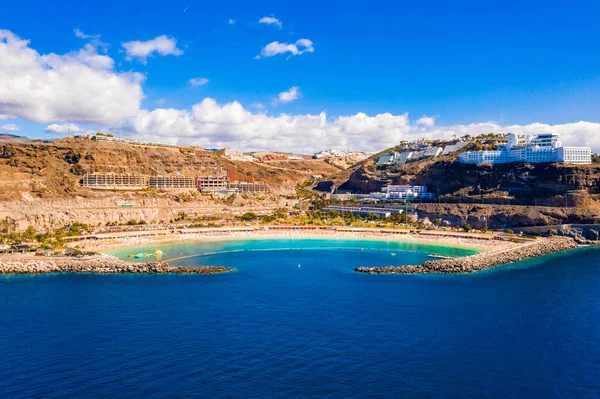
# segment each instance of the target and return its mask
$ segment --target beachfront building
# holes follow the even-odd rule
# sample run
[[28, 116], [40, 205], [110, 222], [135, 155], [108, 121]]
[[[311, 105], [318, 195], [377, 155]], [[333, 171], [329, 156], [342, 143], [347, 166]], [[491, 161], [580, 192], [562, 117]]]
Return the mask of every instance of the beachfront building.
[[458, 158], [459, 162], [466, 164], [497, 164], [517, 162], [540, 163], [558, 162], [572, 164], [591, 164], [591, 149], [588, 147], [563, 147], [557, 134], [521, 135], [510, 133], [506, 144], [499, 145], [497, 150], [492, 150], [470, 151], [460, 154]]
[[394, 213], [402, 213], [404, 210], [397, 208], [385, 208], [371, 207], [349, 206], [329, 206], [324, 208], [323, 207], [323, 211], [330, 212], [338, 212], [342, 214], [347, 214], [351, 213], [355, 215], [363, 217], [371, 215], [375, 215], [386, 218], [390, 217]]
[[435, 194], [427, 192], [427, 186], [392, 185], [384, 186], [381, 192], [370, 193], [370, 198], [381, 200], [403, 200], [426, 199], [432, 199]]
[[148, 185], [150, 188], [163, 189], [197, 189], [197, 181], [196, 177], [176, 176], [150, 176], [148, 180]]

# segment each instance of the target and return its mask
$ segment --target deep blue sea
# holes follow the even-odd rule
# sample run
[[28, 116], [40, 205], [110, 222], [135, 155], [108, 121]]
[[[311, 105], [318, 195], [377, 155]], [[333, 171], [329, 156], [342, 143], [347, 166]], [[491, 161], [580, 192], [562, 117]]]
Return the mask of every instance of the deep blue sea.
[[460, 255], [469, 251], [415, 244], [350, 240], [251, 240], [151, 246], [113, 252], [120, 256], [162, 248], [165, 259], [179, 265], [221, 265], [237, 267], [236, 272], [218, 275], [88, 275], [0, 276], [0, 398], [391, 398], [583, 398], [600, 397], [600, 249], [582, 249], [505, 266], [472, 275], [364, 275], [352, 271], [358, 265], [419, 264], [432, 252]]

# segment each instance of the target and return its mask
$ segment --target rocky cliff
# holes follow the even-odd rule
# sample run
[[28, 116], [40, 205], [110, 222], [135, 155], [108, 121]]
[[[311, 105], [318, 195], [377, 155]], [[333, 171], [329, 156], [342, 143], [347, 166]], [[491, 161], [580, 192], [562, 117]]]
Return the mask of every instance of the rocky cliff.
[[230, 171], [233, 179], [245, 181], [253, 180], [265, 182], [272, 187], [275, 192], [284, 193], [293, 193], [295, 186], [307, 180], [310, 175], [317, 174], [325, 176], [331, 176], [340, 170], [322, 161], [313, 159], [264, 163], [238, 162], [231, 161], [218, 152], [211, 152], [195, 147], [166, 147], [133, 145], [127, 143], [68, 138], [49, 143], [30, 142], [26, 143], [0, 143], [0, 200], [19, 200], [22, 193], [28, 193], [34, 197], [45, 198], [72, 198], [78, 195], [93, 196], [93, 194], [79, 186], [79, 181], [85, 173], [101, 172], [128, 173], [152, 175], [174, 175], [178, 172], [182, 175], [195, 176], [217, 170]]

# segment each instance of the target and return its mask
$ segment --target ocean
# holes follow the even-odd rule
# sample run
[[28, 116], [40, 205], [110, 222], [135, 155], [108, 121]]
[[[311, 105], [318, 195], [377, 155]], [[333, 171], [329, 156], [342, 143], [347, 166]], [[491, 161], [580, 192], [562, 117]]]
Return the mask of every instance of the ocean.
[[0, 276], [0, 398], [405, 398], [428, 397], [459, 398], [600, 398], [600, 249], [585, 248], [503, 266], [470, 275], [369, 275], [353, 272], [355, 266], [422, 264], [429, 253], [467, 255], [473, 250], [411, 243], [355, 240], [301, 240], [249, 240], [159, 245], [112, 251], [126, 260], [129, 254], [150, 253], [159, 247], [175, 265], [220, 265], [237, 267], [235, 272], [218, 275], [72, 275]]

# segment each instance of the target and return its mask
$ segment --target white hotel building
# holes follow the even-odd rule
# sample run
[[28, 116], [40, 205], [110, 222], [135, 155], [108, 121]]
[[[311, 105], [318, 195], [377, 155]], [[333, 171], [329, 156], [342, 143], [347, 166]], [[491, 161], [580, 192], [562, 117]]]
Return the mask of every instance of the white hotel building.
[[563, 147], [557, 134], [519, 135], [512, 133], [508, 135], [508, 144], [500, 145], [498, 150], [493, 150], [471, 151], [460, 154], [458, 158], [459, 162], [466, 164], [493, 164], [517, 162], [527, 162], [531, 163], [550, 162], [559, 162], [571, 164], [591, 164], [591, 149], [588, 147]]
[[434, 197], [434, 193], [429, 193], [426, 186], [419, 186], [397, 185], [389, 185], [384, 187], [383, 187], [381, 192], [370, 193], [370, 198], [375, 199], [405, 200], [410, 199], [430, 199]]

